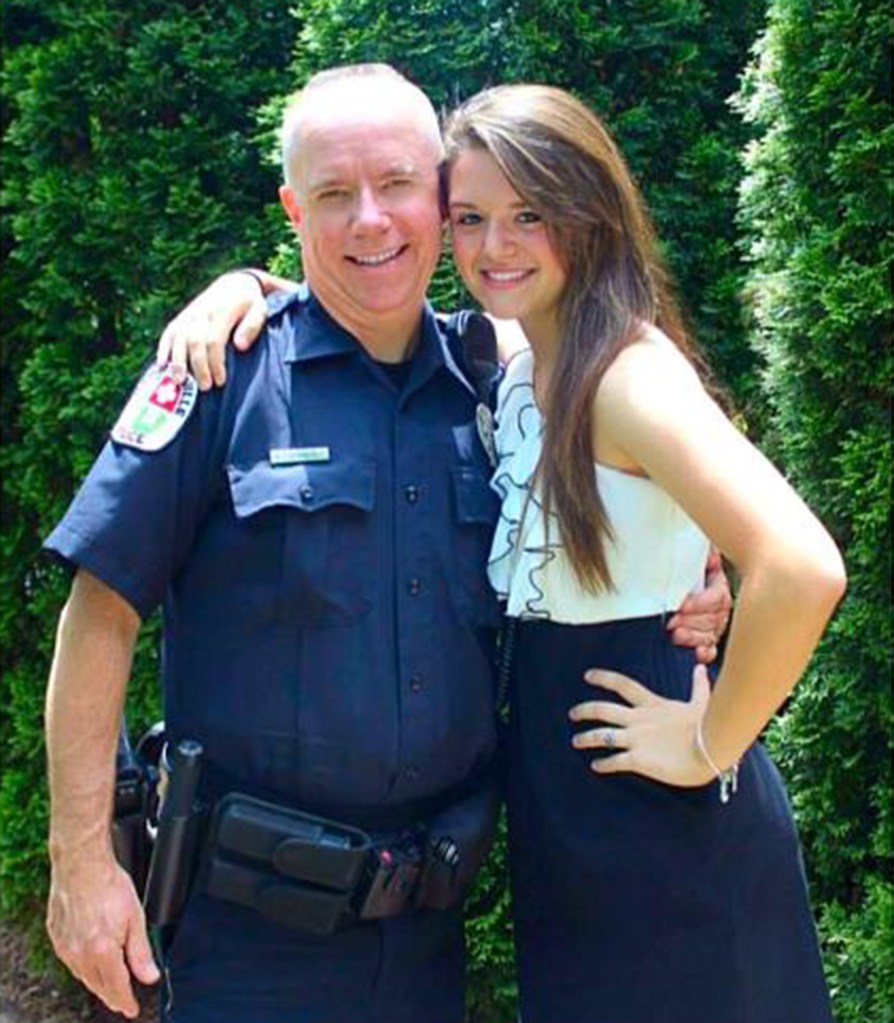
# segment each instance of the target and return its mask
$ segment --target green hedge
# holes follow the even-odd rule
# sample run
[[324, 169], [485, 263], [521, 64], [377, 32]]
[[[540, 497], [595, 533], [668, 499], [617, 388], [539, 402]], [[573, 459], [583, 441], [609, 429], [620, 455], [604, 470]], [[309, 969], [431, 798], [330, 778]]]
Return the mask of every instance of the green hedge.
[[[54, 624], [68, 583], [60, 571], [37, 558], [39, 541], [65, 507], [164, 321], [198, 287], [226, 266], [270, 261], [295, 274], [299, 259], [275, 200], [279, 171], [270, 157], [272, 130], [284, 97], [320, 67], [347, 61], [386, 59], [405, 71], [444, 108], [495, 81], [540, 80], [571, 88], [607, 117], [644, 188], [702, 343], [754, 430], [767, 425], [767, 440], [810, 502], [824, 514], [847, 551], [852, 589], [822, 653], [774, 735], [807, 842], [808, 864], [822, 913], [828, 965], [843, 1023], [881, 1020], [891, 985], [879, 938], [890, 925], [890, 693], [887, 688], [889, 523], [884, 506], [891, 447], [881, 433], [890, 383], [888, 298], [883, 275], [890, 262], [890, 177], [881, 158], [887, 135], [883, 50], [887, 27], [880, 2], [773, 3], [768, 33], [740, 94], [741, 119], [728, 103], [762, 23], [764, 2], [657, 0], [635, 5], [598, 0], [297, 0], [291, 12], [270, 0], [243, 6], [208, 2], [8, 0], [3, 9], [3, 233], [0, 465], [3, 480], [0, 633], [0, 912], [23, 919], [36, 917], [46, 882], [41, 710]], [[471, 998], [475, 1023], [507, 1023], [514, 999], [501, 844], [470, 904]], [[156, 624], [142, 638], [128, 710], [138, 724], [156, 712]], [[456, 275], [445, 262], [431, 291], [437, 306], [449, 308], [464, 300]], [[739, 211], [740, 153], [756, 132]], [[745, 296], [756, 317], [747, 337], [742, 300], [745, 258], [751, 263]]]
[[890, 8], [880, 0], [773, 0], [768, 24], [737, 103], [761, 134], [748, 153], [740, 216], [751, 267], [747, 285], [755, 313], [751, 341], [765, 364], [761, 383], [771, 411], [766, 441], [806, 500], [819, 512], [844, 548], [850, 590], [788, 711], [773, 733], [773, 748], [789, 781], [810, 867], [839, 1023], [889, 1023], [892, 1019], [892, 865], [891, 520], [890, 516], [892, 353], [892, 149], [894, 145], [890, 94]]
[[[276, 172], [264, 163], [254, 142], [257, 106], [287, 86], [287, 63], [296, 26], [273, 0], [253, 3], [250, 11], [224, 2], [203, 3], [103, 0], [82, 4], [12, 0], [3, 9], [3, 323], [0, 473], [3, 477], [0, 642], [3, 669], [0, 703], [0, 912], [32, 918], [46, 888], [42, 705], [55, 624], [68, 584], [62, 572], [38, 558], [39, 542], [59, 516], [92, 460], [166, 318], [200, 285], [228, 265], [263, 261], [273, 253], [264, 206], [278, 184]], [[153, 630], [140, 643], [129, 708], [137, 723], [146, 721], [157, 708]]]

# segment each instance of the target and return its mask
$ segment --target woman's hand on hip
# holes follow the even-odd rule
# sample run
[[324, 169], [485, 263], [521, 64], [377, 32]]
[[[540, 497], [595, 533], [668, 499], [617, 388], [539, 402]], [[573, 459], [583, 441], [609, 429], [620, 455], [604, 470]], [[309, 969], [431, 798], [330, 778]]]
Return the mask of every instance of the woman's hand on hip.
[[698, 729], [710, 699], [711, 690], [706, 667], [697, 664], [693, 672], [691, 698], [687, 701], [669, 699], [658, 695], [628, 676], [610, 670], [590, 669], [584, 676], [586, 683], [621, 697], [622, 703], [597, 698], [577, 704], [569, 712], [570, 721], [588, 726], [574, 735], [571, 743], [576, 749], [605, 751], [609, 754], [596, 758], [590, 764], [597, 774], [635, 773], [669, 785], [692, 787], [705, 785], [714, 779], [715, 773], [698, 750], [697, 739]]

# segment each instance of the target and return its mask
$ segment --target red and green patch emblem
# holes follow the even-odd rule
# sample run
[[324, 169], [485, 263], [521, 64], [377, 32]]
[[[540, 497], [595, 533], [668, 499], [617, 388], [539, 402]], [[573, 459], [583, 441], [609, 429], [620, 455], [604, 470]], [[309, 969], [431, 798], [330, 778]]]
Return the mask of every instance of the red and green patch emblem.
[[176, 380], [167, 368], [150, 367], [141, 379], [110, 434], [115, 442], [144, 451], [159, 451], [175, 438], [187, 420], [195, 405], [198, 389], [195, 381], [190, 375], [181, 381]]

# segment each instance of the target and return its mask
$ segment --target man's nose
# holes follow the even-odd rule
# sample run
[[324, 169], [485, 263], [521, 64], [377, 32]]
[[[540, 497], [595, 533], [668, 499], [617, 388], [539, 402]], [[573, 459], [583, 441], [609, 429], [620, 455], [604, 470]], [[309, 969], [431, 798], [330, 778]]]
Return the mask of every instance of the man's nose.
[[358, 193], [354, 219], [355, 228], [366, 231], [373, 230], [380, 230], [388, 225], [389, 219], [389, 212], [374, 188], [364, 187]]

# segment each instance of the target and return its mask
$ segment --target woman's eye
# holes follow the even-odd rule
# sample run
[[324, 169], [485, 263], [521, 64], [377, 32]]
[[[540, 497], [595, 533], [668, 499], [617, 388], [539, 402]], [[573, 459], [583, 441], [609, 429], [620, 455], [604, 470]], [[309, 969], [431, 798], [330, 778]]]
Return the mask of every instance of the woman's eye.
[[466, 212], [455, 215], [454, 222], [457, 226], [469, 227], [479, 225], [482, 221], [481, 215], [473, 212]]
[[538, 224], [542, 222], [542, 217], [533, 210], [526, 210], [519, 212], [517, 219], [519, 223], [525, 225]]

